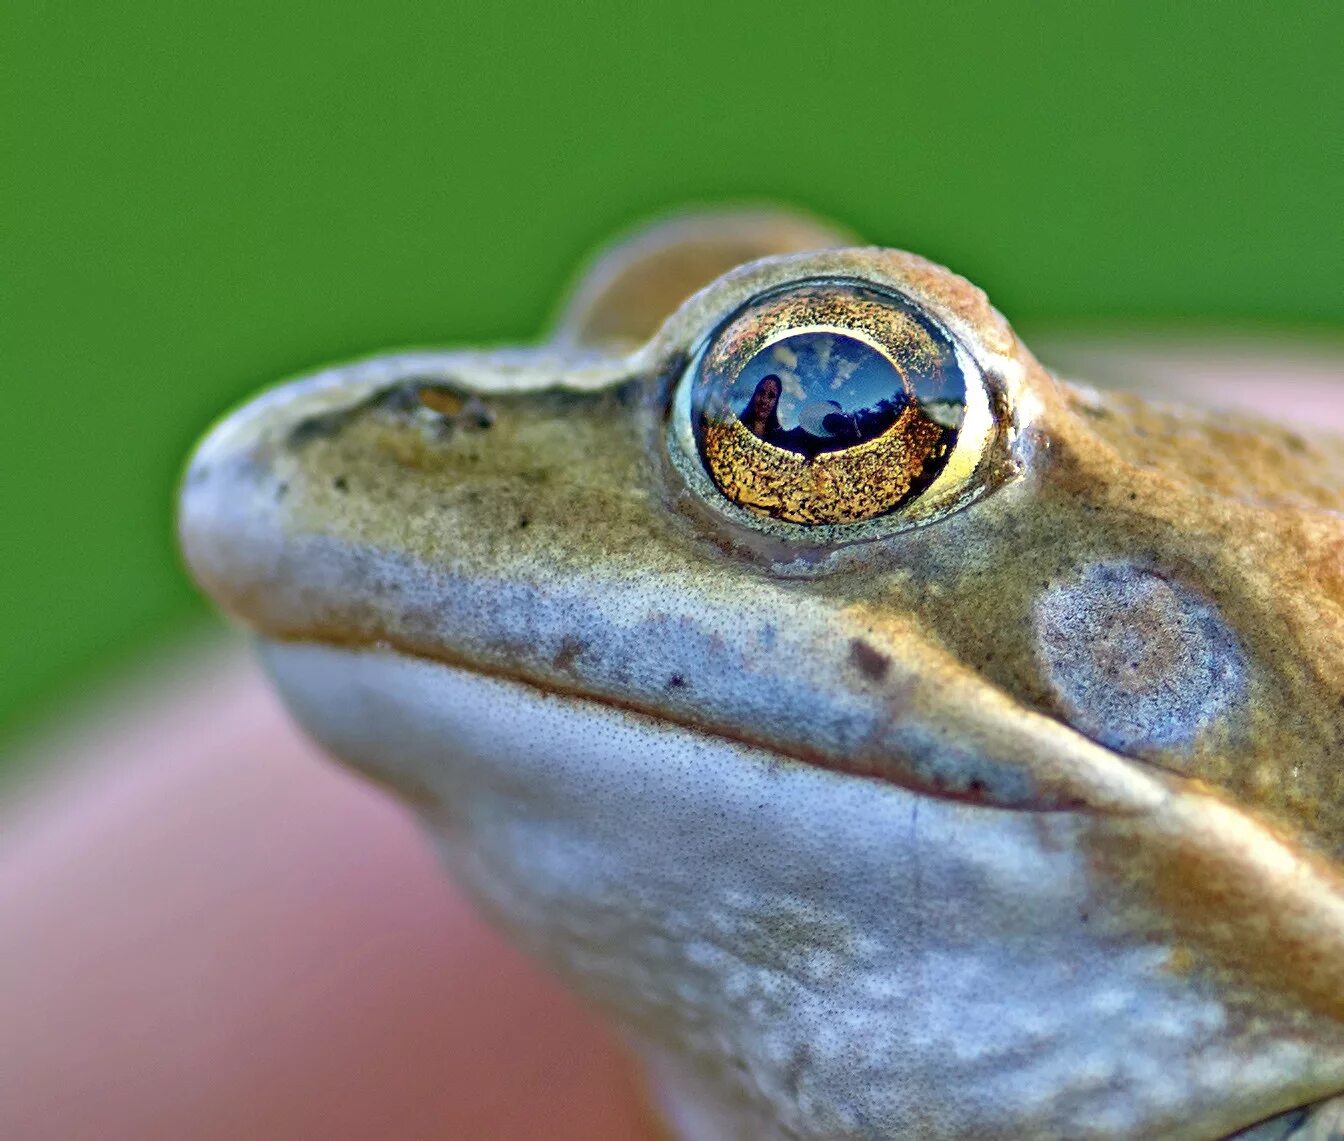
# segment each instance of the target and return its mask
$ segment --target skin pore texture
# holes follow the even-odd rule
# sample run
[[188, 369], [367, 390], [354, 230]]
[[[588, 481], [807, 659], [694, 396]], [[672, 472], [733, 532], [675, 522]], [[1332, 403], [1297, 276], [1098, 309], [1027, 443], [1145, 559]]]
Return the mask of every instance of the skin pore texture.
[[[199, 448], [184, 483], [180, 531], [192, 572], [220, 606], [259, 632], [267, 667], [297, 719], [336, 756], [396, 790], [414, 807], [456, 877], [510, 937], [606, 1010], [647, 1061], [668, 1122], [681, 1137], [1221, 1137], [1344, 1091], [1344, 784], [1335, 765], [1344, 731], [1344, 445], [1261, 414], [1205, 411], [1067, 384], [1047, 374], [973, 285], [915, 256], [867, 247], [794, 216], [756, 213], [678, 221], [642, 234], [596, 263], [551, 340], [536, 349], [401, 353], [333, 369], [271, 391], [223, 421]], [[979, 438], [969, 409], [948, 472], [898, 511], [838, 526], [800, 526], [730, 503], [703, 474], [680, 413], [706, 341], [754, 299], [816, 281], [859, 282], [915, 305], [956, 343], [985, 414]]]

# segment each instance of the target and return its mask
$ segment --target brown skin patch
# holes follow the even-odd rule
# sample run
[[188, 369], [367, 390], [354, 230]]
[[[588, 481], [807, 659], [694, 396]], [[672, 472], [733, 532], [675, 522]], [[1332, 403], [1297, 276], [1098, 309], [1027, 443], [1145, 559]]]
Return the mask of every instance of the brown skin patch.
[[1300, 848], [1289, 833], [1278, 833], [1253, 820], [1219, 793], [1195, 782], [1178, 782], [1173, 800], [1149, 817], [1093, 819], [1091, 862], [1099, 896], [1130, 898], [1133, 922], [1149, 929], [1154, 942], [1169, 942], [1174, 948], [1167, 968], [1182, 974], [1201, 972], [1215, 980], [1223, 994], [1248, 1004], [1247, 1017], [1263, 1014], [1271, 1003], [1289, 1011], [1300, 1008], [1338, 1024], [1344, 1021], [1344, 878], [1331, 862]]
[[1309, 564], [1309, 571], [1325, 603], [1344, 616], [1344, 534], [1334, 540], [1324, 544]]

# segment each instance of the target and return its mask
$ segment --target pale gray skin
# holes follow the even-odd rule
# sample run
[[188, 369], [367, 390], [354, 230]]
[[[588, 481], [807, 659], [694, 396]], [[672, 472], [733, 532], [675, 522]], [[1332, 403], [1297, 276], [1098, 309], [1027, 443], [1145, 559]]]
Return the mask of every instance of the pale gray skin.
[[[403, 353], [330, 370], [280, 387], [227, 418], [200, 446], [184, 482], [180, 533], [193, 574], [218, 604], [260, 633], [268, 667], [297, 717], [332, 753], [398, 790], [415, 806], [456, 876], [513, 937], [608, 1012], [645, 1056], [671, 1128], [684, 1138], [1220, 1137], [1274, 1117], [1256, 1136], [1328, 1136], [1330, 1110], [1294, 1112], [1344, 1091], [1344, 782], [1336, 768], [1344, 733], [1344, 446], [1247, 418], [1185, 410], [1070, 386], [1044, 372], [978, 290], [944, 269], [899, 252], [845, 247], [835, 231], [790, 215], [747, 212], [656, 227], [597, 262], [550, 342], [533, 351]], [[865, 280], [913, 298], [979, 363], [995, 428], [964, 483], [873, 525], [808, 529], [755, 520], [716, 494], [686, 447], [677, 400], [688, 361], [727, 316], [764, 290], [817, 276]], [[441, 389], [434, 411], [414, 398], [426, 383]]]

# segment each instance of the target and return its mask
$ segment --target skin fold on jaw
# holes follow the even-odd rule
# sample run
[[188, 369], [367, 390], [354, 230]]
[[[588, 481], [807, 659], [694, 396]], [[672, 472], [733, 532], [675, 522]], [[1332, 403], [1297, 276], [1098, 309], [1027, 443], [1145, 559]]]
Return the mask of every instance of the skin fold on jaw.
[[[221, 424], [200, 448], [184, 483], [181, 534], [195, 576], [220, 605], [268, 637], [272, 669], [301, 720], [337, 754], [412, 794], [462, 879], [511, 932], [635, 1030], [679, 1105], [699, 1099], [711, 1121], [791, 1136], [964, 1135], [1216, 1135], [1344, 1089], [1344, 899], [1336, 857], [1344, 837], [1344, 783], [1335, 766], [1344, 732], [1344, 543], [1341, 445], [1250, 416], [1184, 409], [1069, 385], [1046, 373], [974, 286], [911, 254], [836, 245], [836, 235], [796, 219], [753, 214], [652, 231], [597, 264], [550, 342], [534, 350], [398, 354], [332, 370], [265, 395]], [[698, 458], [680, 445], [677, 396], [707, 337], [754, 297], [812, 280], [859, 280], [913, 300], [975, 359], [996, 427], [961, 485], [933, 505], [843, 528], [757, 524], [698, 484]], [[869, 1040], [876, 1069], [856, 1088], [835, 1035]], [[956, 973], [938, 996], [916, 1000], [904, 984], [936, 963]], [[582, 725], [614, 742], [580, 766]], [[586, 878], [560, 875], [559, 850], [583, 850]], [[755, 947], [728, 960], [697, 947], [710, 931], [714, 947]], [[645, 844], [610, 825], [624, 817], [661, 842]], [[986, 1083], [986, 1059], [1028, 1094]], [[682, 822], [681, 842], [654, 825], [671, 812]], [[1125, 1061], [1144, 1049], [1165, 1077]], [[896, 865], [890, 899], [872, 889]], [[767, 999], [797, 984], [792, 1005]], [[734, 1015], [715, 1030], [716, 1003]], [[909, 901], [943, 891], [941, 906]]]

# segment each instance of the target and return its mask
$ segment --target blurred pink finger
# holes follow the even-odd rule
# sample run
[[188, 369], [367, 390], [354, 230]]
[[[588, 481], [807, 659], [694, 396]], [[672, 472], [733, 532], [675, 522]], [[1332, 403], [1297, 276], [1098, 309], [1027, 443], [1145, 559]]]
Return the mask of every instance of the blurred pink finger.
[[103, 738], [95, 732], [81, 747], [101, 754], [28, 804], [5, 828], [0, 864], [0, 1137], [29, 1139], [122, 1138], [639, 1138], [652, 1132], [629, 1066], [589, 1015], [482, 924], [440, 870], [409, 818], [392, 801], [318, 756], [298, 735], [252, 668], [230, 660]]

